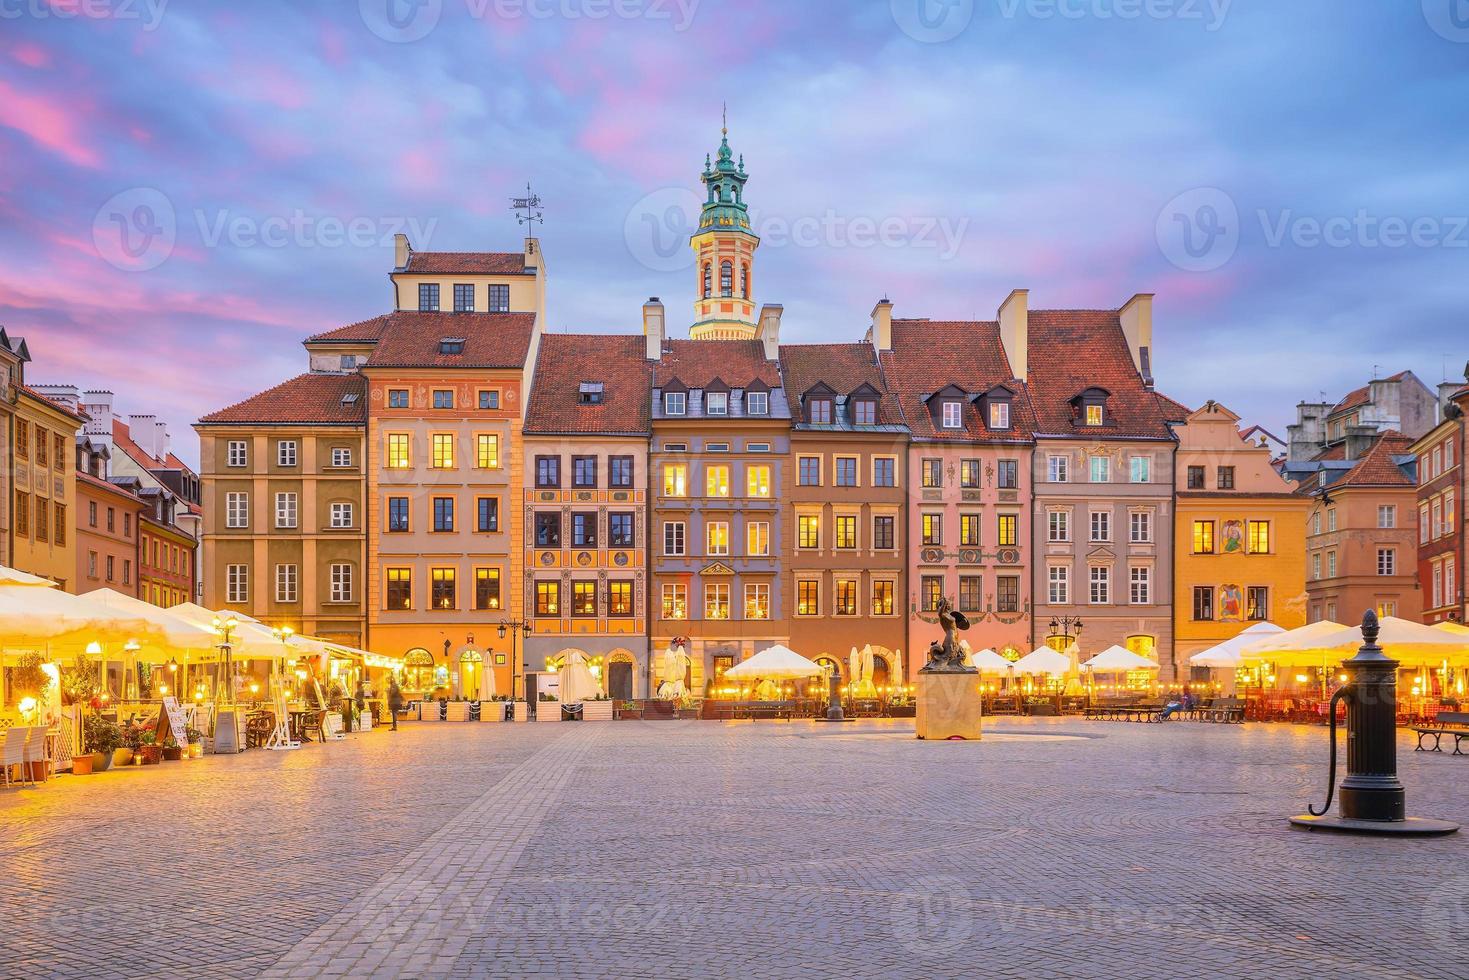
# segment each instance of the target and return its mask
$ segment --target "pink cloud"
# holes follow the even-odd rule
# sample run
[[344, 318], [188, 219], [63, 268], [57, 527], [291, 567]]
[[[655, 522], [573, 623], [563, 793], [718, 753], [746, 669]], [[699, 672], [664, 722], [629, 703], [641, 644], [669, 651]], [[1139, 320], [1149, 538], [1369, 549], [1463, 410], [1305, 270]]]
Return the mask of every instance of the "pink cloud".
[[11, 49], [11, 55], [18, 62], [28, 67], [38, 69], [50, 66], [52, 58], [49, 52], [38, 44], [31, 42], [17, 42]]
[[77, 99], [70, 95], [65, 102], [40, 95], [21, 91], [0, 79], [0, 125], [15, 129], [75, 165], [96, 169], [102, 165], [102, 160], [97, 150], [83, 139], [79, 131], [84, 125], [68, 111], [77, 106]]

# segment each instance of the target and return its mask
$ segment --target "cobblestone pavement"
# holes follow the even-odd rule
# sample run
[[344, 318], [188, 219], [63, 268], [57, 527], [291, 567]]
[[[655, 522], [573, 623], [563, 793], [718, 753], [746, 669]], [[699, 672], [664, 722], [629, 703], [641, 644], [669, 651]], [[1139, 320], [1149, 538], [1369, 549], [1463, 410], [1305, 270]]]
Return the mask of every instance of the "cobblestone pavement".
[[[1469, 833], [1426, 842], [1337, 837], [1292, 831], [1283, 819], [1324, 794], [1325, 731], [1316, 729], [1004, 719], [982, 743], [917, 743], [903, 723], [615, 723], [571, 725], [420, 725], [281, 754], [262, 752], [57, 780], [36, 789], [0, 790], [0, 977], [458, 976], [1041, 977], [1469, 977]], [[1469, 759], [1412, 753], [1405, 739], [1399, 759], [1413, 814], [1469, 819]]]

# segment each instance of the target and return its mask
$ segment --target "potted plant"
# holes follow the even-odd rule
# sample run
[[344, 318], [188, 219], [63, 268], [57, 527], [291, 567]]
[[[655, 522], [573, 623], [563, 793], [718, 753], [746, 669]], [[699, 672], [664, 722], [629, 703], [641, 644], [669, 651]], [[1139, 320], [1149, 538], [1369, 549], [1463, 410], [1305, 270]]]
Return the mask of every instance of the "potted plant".
[[142, 765], [157, 765], [163, 760], [163, 747], [157, 743], [155, 732], [147, 731], [139, 733], [139, 745], [138, 754]]
[[582, 721], [611, 721], [613, 717], [613, 711], [614, 703], [611, 698], [603, 694], [599, 695], [583, 703]]
[[166, 761], [180, 761], [183, 756], [183, 747], [170, 735], [163, 744], [162, 749], [162, 758]]
[[697, 720], [700, 716], [700, 700], [690, 695], [686, 695], [678, 700], [677, 712], [679, 720]]
[[[83, 725], [84, 737], [84, 746], [91, 762], [90, 771], [101, 772], [110, 769], [121, 746], [123, 738], [121, 729], [116, 723], [97, 715], [86, 717]], [[73, 772], [81, 774], [74, 767]]]
[[538, 696], [538, 705], [536, 717], [536, 722], [560, 722], [562, 718], [561, 704], [556, 697], [547, 693], [541, 692]]
[[112, 766], [119, 767], [133, 765], [138, 758], [137, 754], [140, 746], [140, 732], [135, 728], [131, 726], [125, 729], [119, 727], [119, 746], [114, 752]]
[[60, 693], [64, 705], [78, 705], [85, 706], [100, 693], [100, 672], [97, 664], [93, 663], [82, 656], [78, 656], [72, 664], [60, 670]]
[[198, 759], [202, 758], [203, 752], [203, 733], [199, 730], [191, 726], [186, 729], [187, 755], [188, 759]]
[[642, 705], [639, 701], [626, 701], [618, 702], [616, 708], [616, 717], [621, 720], [640, 720], [643, 715]]

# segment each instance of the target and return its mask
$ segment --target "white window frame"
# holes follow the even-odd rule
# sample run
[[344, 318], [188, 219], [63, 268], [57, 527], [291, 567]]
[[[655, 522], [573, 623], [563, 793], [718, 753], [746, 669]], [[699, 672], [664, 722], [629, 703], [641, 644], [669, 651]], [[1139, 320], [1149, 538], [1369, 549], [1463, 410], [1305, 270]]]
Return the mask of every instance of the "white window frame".
[[[727, 557], [730, 553], [730, 525], [728, 521], [711, 521], [706, 524], [706, 554], [711, 557]], [[723, 545], [716, 550], [716, 545], [714, 538], [716, 529], [722, 529]]]
[[727, 416], [729, 412], [729, 395], [725, 392], [705, 392], [705, 415], [712, 416]]
[[685, 392], [663, 392], [663, 399], [664, 416], [678, 417], [685, 416], [687, 411], [687, 398]]
[[[746, 539], [747, 553], [749, 557], [768, 557], [770, 553], [770, 523], [766, 521], [753, 521], [746, 524]], [[756, 545], [763, 542], [763, 548], [757, 550]]]
[[299, 566], [295, 564], [282, 563], [275, 566], [275, 602], [285, 604], [295, 603], [299, 601]]
[[299, 497], [297, 493], [292, 491], [276, 492], [275, 499], [275, 529], [293, 530], [299, 528]]
[[332, 466], [336, 468], [348, 468], [353, 466], [353, 450], [349, 447], [334, 447], [332, 450]]
[[769, 393], [761, 391], [751, 392], [747, 391], [744, 396], [745, 408], [745, 415], [750, 416], [755, 415], [764, 416], [769, 414]]
[[1151, 511], [1135, 511], [1130, 513], [1129, 526], [1129, 542], [1138, 544], [1153, 543], [1153, 516]]
[[998, 430], [1010, 429], [1010, 407], [1009, 402], [1001, 402], [994, 402], [990, 404], [990, 428]]
[[[688, 607], [687, 586], [682, 583], [664, 583], [662, 591], [662, 602], [660, 606], [660, 617], [673, 621], [682, 621], [688, 619]], [[663, 611], [671, 605], [675, 607], [681, 604], [683, 608], [683, 616], [662, 616]]]
[[1111, 605], [1111, 569], [1107, 566], [1089, 566], [1088, 585], [1088, 597], [1090, 605]]
[[277, 444], [277, 458], [278, 466], [285, 468], [293, 468], [297, 465], [298, 457], [298, 443], [294, 440], [280, 440]]
[[1047, 482], [1058, 484], [1069, 483], [1069, 472], [1070, 456], [1053, 454], [1047, 457]]
[[[748, 620], [759, 621], [769, 620], [771, 615], [770, 594], [770, 587], [768, 583], [746, 583], [744, 590], [744, 618]], [[763, 615], [749, 616], [752, 599], [759, 600], [763, 595]]]
[[1094, 510], [1089, 512], [1089, 541], [1093, 543], [1104, 543], [1112, 541], [1111, 530], [1111, 512], [1107, 510]]
[[1130, 456], [1129, 469], [1130, 482], [1134, 484], [1151, 484], [1151, 469], [1152, 457], [1145, 455]]
[[226, 529], [248, 529], [250, 525], [249, 520], [249, 491], [232, 491], [226, 493]]
[[1391, 577], [1397, 574], [1396, 548], [1378, 548], [1377, 553], [1377, 573], [1379, 577]]
[[228, 564], [226, 568], [226, 601], [233, 605], [249, 603], [249, 566], [245, 564]]
[[963, 428], [963, 422], [962, 403], [955, 400], [947, 400], [941, 403], [941, 427], [945, 430], [957, 430]]
[[[1093, 484], [1108, 484], [1112, 482], [1111, 460], [1110, 456], [1099, 455], [1090, 457], [1088, 463], [1088, 470], [1089, 482]], [[1106, 479], [1097, 479], [1099, 464]]]
[[1047, 593], [1049, 605], [1069, 605], [1071, 596], [1070, 583], [1070, 565], [1052, 565], [1048, 567]]
[[1055, 543], [1067, 543], [1071, 541], [1070, 528], [1070, 510], [1053, 510], [1048, 512], [1048, 542]]
[[351, 502], [333, 502], [330, 506], [330, 526], [334, 529], [349, 529], [354, 527], [355, 515], [355, 508]]
[[1131, 566], [1130, 571], [1129, 593], [1130, 605], [1151, 605], [1151, 566], [1142, 566]]
[[229, 440], [227, 447], [227, 466], [235, 468], [242, 468], [248, 466], [248, 442], [243, 440]]
[[332, 563], [329, 570], [330, 580], [330, 601], [334, 603], [349, 603], [354, 601], [354, 586], [352, 566], [350, 563]]

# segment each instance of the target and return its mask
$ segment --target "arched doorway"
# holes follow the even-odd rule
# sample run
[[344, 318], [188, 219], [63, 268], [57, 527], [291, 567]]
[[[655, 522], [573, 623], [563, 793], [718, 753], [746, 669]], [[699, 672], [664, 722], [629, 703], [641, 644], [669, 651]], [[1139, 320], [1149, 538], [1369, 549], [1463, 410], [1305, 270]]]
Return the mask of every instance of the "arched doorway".
[[605, 688], [609, 696], [615, 700], [631, 700], [633, 696], [633, 681], [635, 670], [635, 659], [632, 653], [624, 649], [618, 649], [609, 654], [606, 659], [606, 667]]
[[434, 685], [434, 658], [428, 650], [421, 648], [415, 648], [405, 653], [403, 670], [405, 691], [421, 695], [431, 690]]
[[466, 648], [460, 652], [457, 666], [458, 670], [457, 682], [460, 696], [470, 700], [480, 700], [482, 688], [484, 684], [484, 657], [476, 648]]

